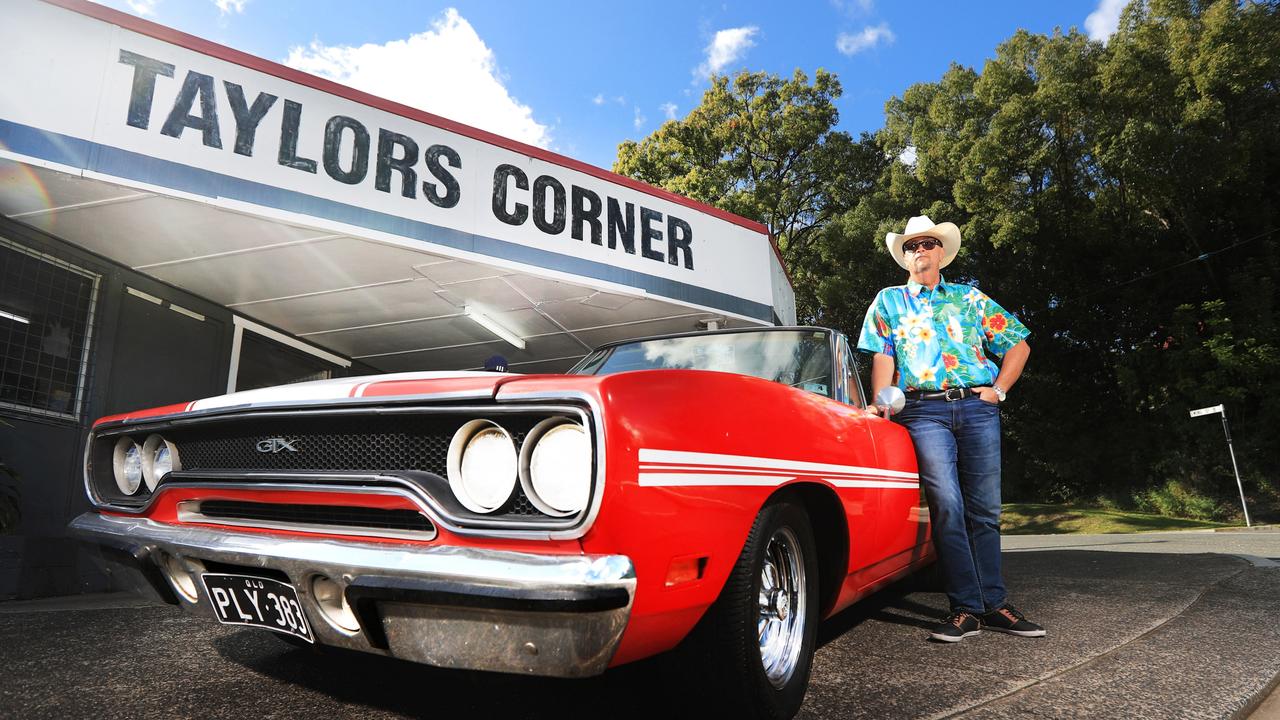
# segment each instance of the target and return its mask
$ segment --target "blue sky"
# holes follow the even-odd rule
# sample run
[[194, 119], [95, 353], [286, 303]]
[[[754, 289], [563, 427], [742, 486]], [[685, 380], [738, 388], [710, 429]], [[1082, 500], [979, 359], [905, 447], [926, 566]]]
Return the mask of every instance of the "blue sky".
[[105, 4], [219, 43], [352, 85], [361, 89], [608, 168], [622, 139], [643, 139], [669, 117], [682, 117], [696, 104], [707, 85], [706, 73], [747, 69], [788, 75], [798, 67], [810, 75], [819, 67], [837, 73], [843, 85], [840, 128], [855, 134], [882, 127], [884, 102], [917, 82], [936, 81], [952, 62], [979, 68], [1018, 27], [1039, 33], [1076, 27], [1102, 40], [1113, 30], [1123, 0], [998, 0], [966, 2], [863, 0], [814, 0], [794, 2], [698, 2], [658, 0], [604, 3], [545, 0], [537, 2], [457, 2], [372, 0], [107, 0]]

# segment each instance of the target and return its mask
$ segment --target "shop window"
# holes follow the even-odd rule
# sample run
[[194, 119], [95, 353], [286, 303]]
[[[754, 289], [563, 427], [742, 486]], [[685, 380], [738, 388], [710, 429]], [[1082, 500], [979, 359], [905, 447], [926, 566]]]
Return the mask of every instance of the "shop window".
[[233, 362], [228, 391], [240, 391], [287, 384], [328, 379], [344, 373], [350, 365], [350, 361], [240, 317], [235, 317], [236, 334], [233, 344]]
[[241, 349], [239, 370], [236, 386], [236, 390], [247, 390], [285, 384], [332, 378], [333, 366], [320, 359], [253, 333], [244, 333]]
[[77, 419], [81, 415], [90, 369], [92, 332], [100, 275], [0, 237], [0, 408], [60, 418]]

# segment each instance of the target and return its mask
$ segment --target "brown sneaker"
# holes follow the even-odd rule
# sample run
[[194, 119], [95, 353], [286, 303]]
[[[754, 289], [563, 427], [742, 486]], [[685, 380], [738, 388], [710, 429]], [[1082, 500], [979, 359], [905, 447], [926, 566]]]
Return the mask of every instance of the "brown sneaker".
[[957, 642], [966, 638], [980, 633], [982, 625], [978, 617], [968, 612], [960, 611], [954, 612], [934, 628], [930, 636], [933, 640], [952, 643]]
[[1046, 635], [1046, 630], [1041, 626], [1026, 620], [1022, 613], [1010, 604], [1006, 604], [1000, 608], [982, 616], [982, 624], [986, 629], [1015, 635], [1023, 637], [1042, 637]]

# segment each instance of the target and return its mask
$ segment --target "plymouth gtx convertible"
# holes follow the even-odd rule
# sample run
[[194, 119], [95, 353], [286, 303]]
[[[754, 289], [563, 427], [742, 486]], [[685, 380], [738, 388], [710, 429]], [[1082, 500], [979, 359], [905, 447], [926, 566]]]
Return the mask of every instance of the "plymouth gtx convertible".
[[576, 678], [674, 649], [672, 659], [697, 663], [697, 687], [739, 716], [790, 717], [799, 707], [808, 682], [818, 622], [933, 558], [913, 449], [905, 430], [867, 409], [847, 339], [830, 329], [795, 327], [719, 331], [627, 341], [598, 348], [566, 375], [424, 372], [300, 383], [108, 417], [96, 422], [85, 450], [85, 482], [94, 509], [73, 521], [73, 532], [98, 546], [110, 567], [193, 613], [282, 633], [292, 642], [341, 647], [443, 667]]

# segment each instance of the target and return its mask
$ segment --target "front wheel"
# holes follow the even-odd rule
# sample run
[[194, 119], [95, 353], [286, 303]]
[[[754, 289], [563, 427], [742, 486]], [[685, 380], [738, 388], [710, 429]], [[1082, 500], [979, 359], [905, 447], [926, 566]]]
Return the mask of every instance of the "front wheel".
[[697, 663], [698, 677], [715, 682], [714, 695], [706, 697], [736, 717], [767, 718], [790, 718], [799, 710], [808, 684], [815, 643], [819, 608], [816, 546], [808, 516], [800, 506], [785, 500], [768, 503], [757, 516], [743, 549], [716, 603], [712, 606], [689, 638], [686, 662]]

